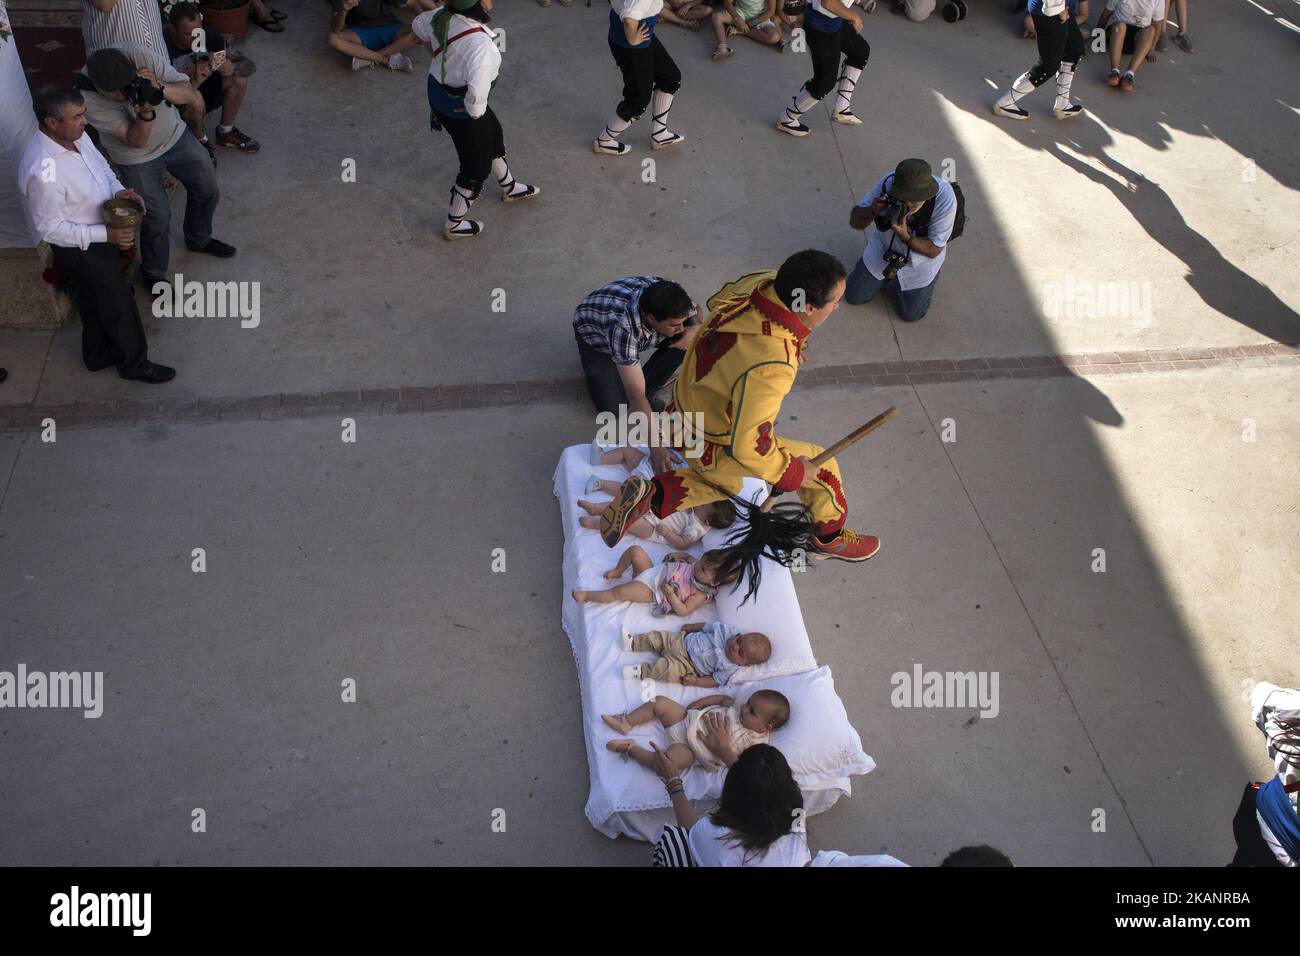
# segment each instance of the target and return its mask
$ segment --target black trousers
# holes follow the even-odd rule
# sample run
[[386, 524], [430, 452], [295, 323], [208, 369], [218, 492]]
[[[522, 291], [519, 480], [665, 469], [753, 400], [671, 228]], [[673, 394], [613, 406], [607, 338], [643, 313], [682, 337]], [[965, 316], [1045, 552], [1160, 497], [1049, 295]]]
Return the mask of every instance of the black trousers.
[[847, 21], [843, 21], [839, 33], [830, 33], [808, 28], [806, 34], [809, 52], [813, 62], [814, 74], [804, 87], [810, 94], [820, 100], [834, 89], [840, 74], [840, 58], [842, 53], [848, 65], [862, 70], [867, 64], [870, 53], [869, 42]]
[[657, 37], [652, 37], [651, 45], [646, 48], [628, 48], [609, 43], [612, 54], [623, 75], [622, 99], [615, 110], [621, 119], [630, 122], [640, 117], [650, 103], [653, 91], [657, 90], [674, 95], [681, 87], [681, 72]]
[[465, 117], [455, 118], [439, 113], [439, 120], [452, 139], [459, 161], [459, 171], [455, 183], [477, 195], [491, 172], [491, 165], [494, 159], [505, 155], [502, 125], [489, 105], [483, 116], [476, 118]]
[[1029, 78], [1036, 88], [1056, 75], [1063, 62], [1076, 66], [1083, 55], [1086, 42], [1073, 16], [1063, 22], [1057, 17], [1047, 17], [1037, 13], [1034, 18], [1039, 56], [1039, 61], [1029, 72]]
[[[619, 406], [630, 404], [617, 366], [608, 353], [599, 351], [578, 339], [580, 358], [590, 395], [598, 412], [618, 413]], [[663, 387], [680, 366], [686, 351], [664, 343], [643, 364], [647, 398]]]
[[133, 374], [147, 359], [147, 343], [133, 288], [119, 266], [119, 251], [117, 246], [106, 243], [92, 243], [86, 251], [77, 248], [53, 247], [55, 260], [60, 275], [67, 278], [74, 291], [82, 323], [82, 358], [87, 369], [94, 371], [113, 365], [123, 374]]

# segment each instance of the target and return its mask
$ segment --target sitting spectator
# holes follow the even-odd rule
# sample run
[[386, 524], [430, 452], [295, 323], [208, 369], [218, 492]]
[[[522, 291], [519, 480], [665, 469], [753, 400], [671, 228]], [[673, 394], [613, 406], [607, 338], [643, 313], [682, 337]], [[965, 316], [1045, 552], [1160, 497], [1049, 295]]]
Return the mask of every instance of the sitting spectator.
[[186, 189], [184, 236], [187, 248], [226, 259], [236, 254], [234, 248], [212, 237], [212, 224], [220, 194], [211, 160], [200, 144], [187, 130], [177, 107], [189, 105], [202, 110], [202, 100], [185, 75], [173, 69], [166, 59], [137, 44], [125, 44], [117, 48], [102, 50], [90, 56], [83, 72], [76, 75], [77, 86], [85, 93], [86, 120], [99, 132], [103, 148], [120, 169], [121, 181], [143, 197], [146, 212], [141, 229], [141, 274], [146, 288], [155, 296], [163, 293], [170, 252], [170, 203], [164, 185], [164, 172], [172, 174]]
[[330, 47], [350, 56], [353, 71], [372, 68], [376, 63], [386, 64], [393, 71], [411, 71], [414, 63], [402, 52], [420, 43], [419, 38], [394, 15], [394, 10], [407, 5], [419, 11], [436, 10], [441, 5], [433, 0], [329, 0], [333, 12], [327, 42]]
[[[1177, 30], [1174, 37], [1174, 41], [1184, 52], [1189, 54], [1194, 52], [1194, 47], [1188, 32], [1188, 0], [1172, 0], [1176, 4]], [[1156, 23], [1157, 35], [1155, 50], [1163, 53], [1167, 48], [1166, 19], [1163, 18]], [[1166, 14], [1168, 5], [1169, 0], [1166, 0]]]
[[[1107, 86], [1118, 87], [1125, 92], [1134, 92], [1136, 74], [1154, 46], [1156, 35], [1156, 23], [1165, 17], [1165, 0], [1108, 0], [1097, 27], [1107, 30], [1107, 43], [1112, 67], [1106, 79]], [[1123, 54], [1131, 54], [1128, 69], [1122, 72], [1120, 66]]]
[[921, 22], [929, 18], [933, 13], [936, 6], [936, 0], [895, 0], [891, 12], [895, 14], [904, 15], [914, 22]]
[[287, 15], [280, 11], [269, 7], [263, 0], [252, 0], [252, 10], [250, 14], [250, 19], [252, 23], [269, 32], [278, 33], [284, 32], [284, 26], [280, 21], [287, 19]]
[[713, 13], [712, 20], [718, 44], [711, 57], [716, 61], [728, 58], [735, 53], [726, 42], [727, 38], [736, 35], [745, 36], [762, 44], [777, 47], [781, 52], [785, 51], [787, 44], [775, 19], [777, 0], [723, 0], [723, 9]]
[[191, 83], [203, 98], [204, 115], [219, 108], [222, 116], [217, 128], [216, 145], [239, 150], [246, 153], [255, 153], [261, 148], [257, 141], [243, 133], [235, 126], [235, 119], [247, 93], [248, 78], [255, 70], [255, 64], [239, 51], [227, 48], [223, 35], [217, 31], [204, 31], [204, 50], [192, 49], [197, 31], [202, 29], [202, 18], [197, 4], [192, 2], [178, 2], [169, 11], [165, 35], [169, 56], [176, 69], [191, 76]]
[[711, 16], [713, 11], [709, 4], [693, 0], [664, 0], [663, 7], [657, 17], [665, 22], [681, 26], [696, 32], [700, 27], [701, 21]]

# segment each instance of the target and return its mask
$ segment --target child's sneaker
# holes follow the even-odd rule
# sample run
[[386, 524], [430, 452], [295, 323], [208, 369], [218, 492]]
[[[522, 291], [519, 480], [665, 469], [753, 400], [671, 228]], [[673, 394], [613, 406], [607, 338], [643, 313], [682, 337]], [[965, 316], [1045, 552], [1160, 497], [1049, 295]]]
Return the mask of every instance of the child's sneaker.
[[401, 53], [394, 53], [387, 58], [387, 65], [391, 71], [398, 71], [409, 72], [413, 70], [413, 63], [409, 57]]
[[367, 60], [356, 57], [353, 57], [351, 61], [351, 67], [352, 71], [360, 71], [373, 68], [376, 65], [374, 61]]
[[594, 467], [599, 467], [604, 464], [603, 460], [604, 450], [603, 446], [594, 440], [590, 445], [589, 460], [590, 464]]
[[1120, 88], [1122, 92], [1130, 93], [1134, 91], [1135, 87], [1135, 78], [1134, 74], [1130, 72], [1126, 72], [1122, 77], [1120, 83]]
[[623, 679], [626, 681], [639, 681], [641, 678], [641, 664], [628, 665], [623, 668]]
[[1118, 69], [1111, 69], [1108, 74], [1105, 81], [1107, 86], [1112, 87], [1117, 87], [1121, 84], [1122, 74]]
[[600, 491], [602, 480], [599, 476], [593, 475], [588, 478], [584, 488], [585, 494], [592, 494]]
[[633, 636], [626, 625], [622, 625], [620, 633], [622, 650], [629, 653], [633, 651]]
[[1186, 32], [1182, 32], [1175, 35], [1174, 42], [1186, 53], [1190, 54], [1194, 52], [1194, 47], [1190, 37]]

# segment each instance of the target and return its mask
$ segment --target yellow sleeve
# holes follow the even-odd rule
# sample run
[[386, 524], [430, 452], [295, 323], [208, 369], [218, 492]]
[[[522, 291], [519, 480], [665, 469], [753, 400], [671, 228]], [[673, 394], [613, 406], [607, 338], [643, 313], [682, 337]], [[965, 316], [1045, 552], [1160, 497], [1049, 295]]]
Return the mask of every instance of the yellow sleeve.
[[793, 385], [796, 373], [794, 367], [783, 361], [771, 361], [751, 367], [737, 382], [732, 391], [733, 412], [730, 452], [734, 460], [752, 474], [771, 484], [779, 491], [793, 491], [802, 484], [804, 468], [799, 460], [780, 448], [775, 436], [775, 421], [785, 397]]

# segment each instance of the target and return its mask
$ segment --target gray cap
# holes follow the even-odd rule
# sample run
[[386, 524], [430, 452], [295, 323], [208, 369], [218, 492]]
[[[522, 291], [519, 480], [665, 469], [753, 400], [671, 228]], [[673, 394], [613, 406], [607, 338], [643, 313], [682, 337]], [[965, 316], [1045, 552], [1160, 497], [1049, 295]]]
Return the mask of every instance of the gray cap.
[[133, 62], [121, 51], [110, 47], [96, 52], [89, 57], [86, 64], [86, 73], [97, 89], [102, 92], [117, 92], [127, 85], [136, 74], [136, 68]]

